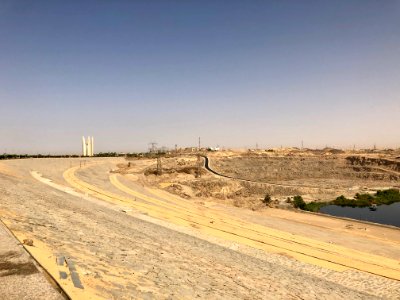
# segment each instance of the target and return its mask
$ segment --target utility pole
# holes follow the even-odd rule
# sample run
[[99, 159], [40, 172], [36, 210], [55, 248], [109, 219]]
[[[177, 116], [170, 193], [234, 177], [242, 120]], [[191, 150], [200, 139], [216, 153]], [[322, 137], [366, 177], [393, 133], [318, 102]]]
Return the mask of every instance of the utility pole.
[[198, 151], [200, 151], [201, 147], [201, 139], [199, 136], [198, 141]]
[[303, 139], [301, 142], [301, 150], [303, 150]]

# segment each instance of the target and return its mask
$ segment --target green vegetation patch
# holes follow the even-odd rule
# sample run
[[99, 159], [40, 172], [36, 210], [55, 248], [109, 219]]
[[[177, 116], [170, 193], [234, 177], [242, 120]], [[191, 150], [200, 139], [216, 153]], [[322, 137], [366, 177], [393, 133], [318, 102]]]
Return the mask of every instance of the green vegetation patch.
[[295, 196], [293, 199], [293, 207], [308, 211], [317, 212], [323, 207], [327, 205], [336, 205], [344, 207], [368, 207], [373, 204], [380, 205], [389, 205], [396, 202], [400, 202], [400, 191], [397, 189], [388, 189], [386, 190], [381, 190], [377, 191], [374, 195], [368, 194], [361, 194], [357, 193], [354, 197], [354, 199], [349, 199], [342, 195], [336, 198], [335, 200], [326, 202], [315, 202], [305, 203], [301, 196]]
[[295, 208], [299, 208], [300, 209], [305, 210], [306, 206], [306, 204], [302, 197], [300, 196], [294, 196], [293, 201], [293, 205]]
[[329, 205], [329, 202], [318, 202], [312, 201], [314, 202], [307, 203], [304, 210], [310, 211], [313, 212], [319, 212], [321, 208], [327, 205]]
[[375, 200], [374, 198], [375, 203], [379, 205], [382, 204], [388, 205], [396, 202], [400, 202], [400, 191], [396, 189], [387, 189], [389, 190], [378, 191], [375, 196]]

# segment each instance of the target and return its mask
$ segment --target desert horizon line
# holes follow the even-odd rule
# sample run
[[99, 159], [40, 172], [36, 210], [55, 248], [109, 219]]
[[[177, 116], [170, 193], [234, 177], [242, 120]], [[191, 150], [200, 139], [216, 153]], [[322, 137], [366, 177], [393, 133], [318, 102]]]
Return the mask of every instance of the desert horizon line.
[[[396, 147], [379, 146], [373, 147], [340, 147], [327, 145], [322, 147], [307, 147], [291, 146], [257, 147], [250, 147], [242, 146], [244, 147], [206, 146], [202, 146], [200, 150], [223, 151], [236, 151], [240, 152], [253, 151], [263, 151], [272, 150], [276, 151], [283, 150], [303, 150], [320, 151], [326, 149], [332, 149], [346, 151], [353, 151], [357, 152], [368, 151], [392, 151], [399, 150], [400, 146]], [[62, 151], [25, 151], [14, 150], [10, 151], [4, 151], [0, 156], [8, 155], [27, 156], [34, 156], [38, 155], [45, 156], [84, 156], [81, 151], [78, 150], [61, 152]], [[101, 150], [93, 152], [92, 157], [101, 154], [113, 153], [120, 154], [127, 154], [150, 153], [149, 148], [144, 150]], [[163, 146], [156, 150], [159, 152], [169, 152], [173, 153], [176, 149], [173, 147], [167, 147]], [[196, 146], [184, 146], [177, 149], [181, 151], [183, 150], [194, 149], [193, 152], [197, 151], [198, 147]]]

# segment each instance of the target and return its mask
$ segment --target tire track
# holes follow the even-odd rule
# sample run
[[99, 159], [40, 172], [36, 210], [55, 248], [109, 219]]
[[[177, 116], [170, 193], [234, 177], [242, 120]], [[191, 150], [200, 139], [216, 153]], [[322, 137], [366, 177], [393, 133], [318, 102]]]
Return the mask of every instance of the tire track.
[[260, 249], [276, 253], [284, 253], [301, 261], [341, 271], [351, 268], [393, 279], [400, 280], [400, 270], [396, 267], [398, 263], [394, 260], [365, 253], [358, 251], [305, 238], [275, 231], [257, 224], [246, 224], [227, 215], [219, 215], [207, 209], [208, 216], [196, 212], [181, 208], [131, 190], [116, 180], [116, 175], [110, 178], [111, 182], [118, 188], [128, 194], [133, 195], [147, 202], [143, 203], [130, 198], [114, 194], [89, 184], [77, 178], [74, 173], [79, 167], [74, 167], [64, 172], [64, 178], [73, 186], [81, 191], [91, 193], [96, 197], [109, 202], [121, 202], [153, 217], [169, 221], [178, 225], [196, 227], [202, 232]]

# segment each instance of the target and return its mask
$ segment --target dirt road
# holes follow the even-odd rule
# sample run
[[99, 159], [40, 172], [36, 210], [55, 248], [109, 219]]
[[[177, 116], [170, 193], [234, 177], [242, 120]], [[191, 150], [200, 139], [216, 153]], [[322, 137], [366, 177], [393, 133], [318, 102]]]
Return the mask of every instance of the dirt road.
[[[197, 204], [140, 184], [131, 178], [109, 173], [119, 161], [114, 159], [94, 159], [85, 162], [71, 159], [38, 159], [2, 162], [0, 169], [0, 217], [20, 239], [28, 237], [34, 240], [35, 249], [31, 253], [56, 277], [58, 273], [55, 258], [62, 255], [74, 261], [84, 288], [78, 291], [71, 283], [69, 278], [63, 280], [56, 278], [73, 298], [91, 299], [100, 298], [131, 299], [142, 298], [267, 299], [285, 298], [326, 299], [400, 298], [400, 256], [400, 233], [395, 230], [381, 229], [379, 238], [372, 227], [364, 233], [341, 232], [359, 242], [349, 247], [337, 240], [338, 231], [327, 229], [299, 220], [298, 227], [311, 229], [309, 234], [302, 234], [290, 228], [296, 221], [276, 217], [275, 226], [267, 226], [259, 214], [243, 213], [212, 203]], [[361, 244], [388, 249], [380, 253], [367, 253]], [[327, 242], [331, 237], [335, 242]]]

